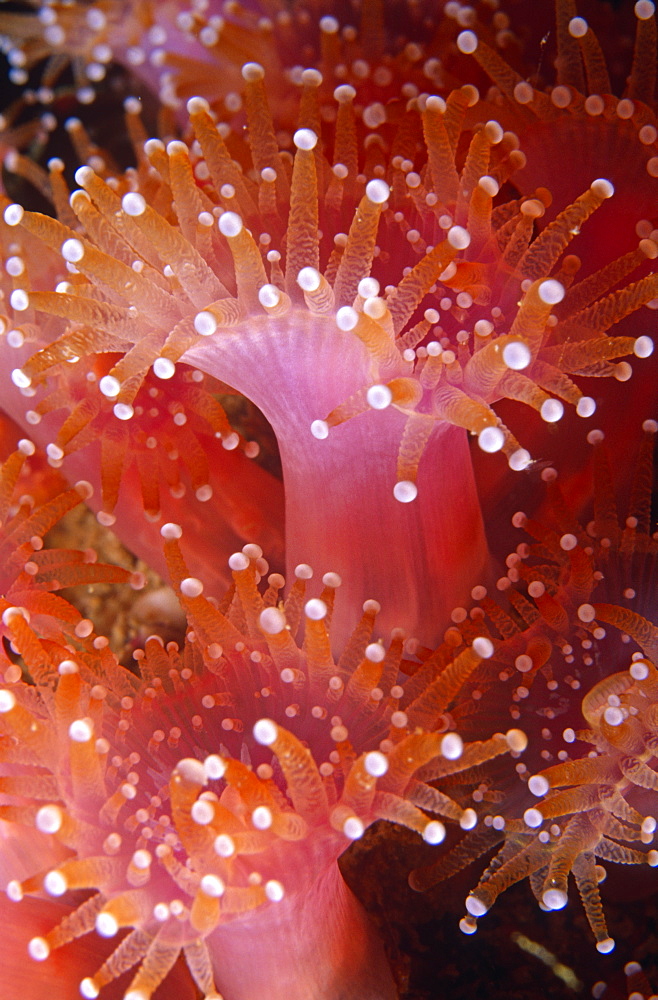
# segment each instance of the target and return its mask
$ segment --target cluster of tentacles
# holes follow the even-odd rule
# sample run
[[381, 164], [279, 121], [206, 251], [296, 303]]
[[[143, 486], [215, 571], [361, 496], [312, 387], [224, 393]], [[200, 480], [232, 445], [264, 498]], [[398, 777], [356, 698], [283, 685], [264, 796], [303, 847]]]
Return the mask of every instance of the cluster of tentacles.
[[[652, 844], [656, 827], [658, 777], [656, 772], [658, 630], [653, 592], [658, 544], [651, 530], [651, 498], [655, 421], [647, 421], [626, 519], [618, 520], [614, 485], [601, 432], [594, 432], [594, 517], [585, 528], [573, 517], [551, 469], [549, 497], [550, 521], [532, 520], [519, 511], [513, 521], [533, 539], [520, 544], [507, 560], [508, 573], [497, 581], [498, 597], [483, 596], [471, 614], [480, 630], [491, 636], [497, 647], [476, 682], [478, 700], [493, 683], [514, 687], [508, 713], [528, 730], [541, 728], [542, 752], [532, 742], [527, 761], [516, 770], [529, 791], [523, 796], [511, 785], [492, 813], [490, 805], [481, 806], [484, 824], [432, 867], [413, 873], [411, 885], [420, 890], [448, 877], [497, 844], [504, 843], [465, 902], [468, 913], [460, 925], [469, 935], [505, 888], [527, 877], [541, 906], [550, 911], [567, 905], [567, 879], [573, 874], [600, 952], [612, 950], [597, 884], [606, 876], [596, 859], [618, 863], [658, 865], [658, 852], [638, 846]], [[572, 692], [587, 691], [578, 712]], [[469, 708], [459, 724], [468, 725]], [[517, 803], [509, 811], [505, 799]], [[612, 663], [627, 668], [616, 672]]]
[[[653, 237], [641, 238], [638, 248], [574, 284], [580, 261], [563, 253], [586, 220], [616, 193], [610, 180], [592, 177], [588, 188], [536, 235], [535, 223], [545, 213], [547, 194], [499, 202], [500, 187], [525, 161], [517, 136], [493, 120], [466, 129], [479, 101], [475, 87], [463, 87], [444, 98], [424, 95], [412, 100], [388, 142], [370, 143], [363, 163], [358, 157], [354, 86], [336, 88], [337, 119], [333, 148], [323, 153], [319, 72], [303, 74], [299, 126], [283, 148], [268, 106], [262, 67], [251, 62], [243, 67], [249, 143], [215, 122], [204, 99], [188, 102], [192, 144], [153, 140], [135, 146], [139, 166], [121, 178], [96, 154], [75, 175], [80, 187], [68, 195], [59, 161], [52, 166], [49, 179], [60, 221], [10, 205], [4, 211], [8, 242], [29, 233], [60, 257], [61, 277], [55, 292], [29, 289], [29, 264], [18, 253], [8, 321], [17, 347], [34, 340], [40, 313], [64, 320], [63, 333], [13, 371], [15, 385], [32, 391], [46, 379], [53, 389], [26, 413], [33, 425], [46, 413], [64, 408], [68, 415], [49, 447], [54, 461], [91, 440], [103, 439], [104, 503], [109, 513], [116, 500], [125, 449], [137, 440], [145, 510], [159, 513], [158, 480], [179, 491], [179, 481], [158, 469], [148, 425], [149, 397], [163, 394], [157, 383], [175, 378], [177, 361], [188, 359], [231, 384], [249, 377], [238, 368], [234, 338], [270, 340], [274, 364], [281, 336], [351, 334], [365, 345], [368, 364], [361, 387], [310, 424], [310, 432], [322, 441], [336, 425], [367, 412], [394, 407], [405, 416], [398, 453], [395, 497], [405, 503], [416, 496], [417, 467], [429, 438], [440, 423], [467, 428], [486, 452], [505, 451], [512, 469], [525, 469], [532, 459], [491, 407], [500, 398], [522, 401], [552, 424], [562, 417], [565, 401], [587, 418], [596, 406], [571, 380], [572, 375], [629, 377], [630, 368], [610, 362], [629, 353], [645, 358], [653, 351], [649, 337], [609, 336], [609, 329], [657, 296], [658, 286], [652, 272], [629, 284], [624, 278], [658, 253]], [[196, 389], [191, 400], [175, 386], [170, 450], [182, 456], [199, 499], [208, 488], [201, 447], [191, 434], [186, 408], [202, 419], [228, 449], [240, 444], [217, 403]], [[89, 365], [90, 354], [122, 351], [119, 361]], [[77, 380], [69, 367], [84, 357]], [[140, 109], [134, 101], [128, 107], [129, 122]]]

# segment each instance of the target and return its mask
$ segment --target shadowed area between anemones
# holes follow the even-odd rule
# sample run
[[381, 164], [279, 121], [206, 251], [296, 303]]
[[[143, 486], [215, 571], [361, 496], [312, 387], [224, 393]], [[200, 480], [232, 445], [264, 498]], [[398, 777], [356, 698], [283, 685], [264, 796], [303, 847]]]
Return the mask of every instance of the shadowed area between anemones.
[[[227, 556], [248, 541], [257, 541], [267, 553], [273, 569], [283, 566], [283, 491], [281, 482], [239, 451], [226, 451], [219, 440], [209, 439], [208, 452], [210, 499], [204, 502], [197, 500], [188, 488], [188, 494], [177, 498], [164, 489], [160, 493], [162, 510], [160, 518], [146, 519], [144, 512], [143, 488], [135, 465], [128, 465], [122, 478], [118, 501], [110, 519], [101, 519], [102, 523], [111, 525], [126, 547], [164, 577], [167, 573], [161, 545], [160, 528], [161, 521], [181, 519], [184, 508], [186, 526], [185, 549], [190, 562], [201, 569], [209, 587], [221, 593], [229, 581], [225, 568]], [[59, 410], [47, 415], [36, 425], [30, 423], [25, 412], [36, 405], [40, 396], [24, 397], [16, 386], [10, 382], [9, 372], [20, 354], [1, 341], [0, 346], [0, 392], [3, 420], [12, 419], [23, 434], [42, 448], [55, 439], [61, 420]], [[100, 441], [65, 456], [59, 466], [69, 482], [86, 479], [95, 490], [88, 504], [95, 511], [104, 510], [101, 485]], [[120, 423], [111, 415], [110, 422]]]

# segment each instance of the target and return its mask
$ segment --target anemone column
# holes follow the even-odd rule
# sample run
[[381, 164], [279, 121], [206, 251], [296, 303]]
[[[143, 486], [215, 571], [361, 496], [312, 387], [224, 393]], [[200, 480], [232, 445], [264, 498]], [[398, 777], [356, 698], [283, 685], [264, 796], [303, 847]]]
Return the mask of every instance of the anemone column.
[[275, 430], [281, 454], [286, 500], [286, 549], [289, 575], [299, 563], [308, 563], [317, 575], [337, 571], [343, 581], [332, 632], [338, 644], [356, 623], [364, 600], [375, 599], [382, 604], [382, 631], [399, 626], [429, 645], [437, 640], [455, 604], [464, 599], [483, 571], [487, 553], [466, 436], [460, 428], [437, 423], [419, 465], [417, 498], [405, 504], [394, 497], [397, 458], [406, 415], [393, 406], [381, 411], [371, 410], [331, 429], [324, 441], [314, 438], [310, 425], [374, 381], [370, 369], [372, 359], [363, 343], [354, 335], [337, 329], [334, 318], [321, 318], [296, 310], [281, 319], [255, 317], [236, 330], [205, 339], [187, 353], [185, 360], [229, 383], [259, 406]]
[[[285, 899], [279, 904], [249, 914], [248, 923], [239, 921], [221, 926], [207, 941], [213, 960], [217, 985], [231, 1000], [253, 1000], [257, 997], [266, 997], [270, 1000], [304, 1000], [321, 997], [325, 1000], [393, 1000], [397, 995], [382, 944], [364, 911], [345, 883], [336, 864], [332, 862], [308, 891]], [[230, 964], [222, 960], [225, 955], [231, 955]]]

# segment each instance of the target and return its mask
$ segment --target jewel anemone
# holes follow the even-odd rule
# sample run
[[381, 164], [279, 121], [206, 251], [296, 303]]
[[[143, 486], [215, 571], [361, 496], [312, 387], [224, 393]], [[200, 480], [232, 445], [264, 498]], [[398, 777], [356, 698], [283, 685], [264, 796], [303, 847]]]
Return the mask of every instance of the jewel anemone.
[[[379, 947], [336, 873], [335, 857], [352, 832], [385, 815], [425, 833], [432, 820], [407, 808], [434, 808], [468, 827], [471, 808], [427, 784], [511, 747], [505, 736], [450, 763], [440, 749], [454, 717], [484, 722], [481, 696], [454, 706], [441, 685], [477, 668], [474, 691], [493, 686], [480, 654], [499, 640], [481, 633], [478, 611], [456, 632], [446, 627], [487, 581], [489, 561], [467, 436], [486, 452], [501, 453], [519, 479], [568, 407], [587, 420], [608, 391], [584, 392], [571, 376], [629, 378], [628, 354], [646, 358], [653, 349], [643, 306], [655, 304], [655, 117], [649, 92], [654, 5], [640, 1], [631, 96], [609, 99], [590, 30], [569, 3], [557, 3], [561, 78], [548, 94], [514, 71], [497, 53], [512, 38], [497, 13], [450, 4], [429, 45], [444, 44], [443, 62], [415, 43], [374, 65], [388, 43], [365, 36], [381, 6], [367, 3], [361, 33], [332, 17], [306, 28], [314, 39], [305, 68], [282, 75], [257, 45], [232, 64], [230, 99], [176, 83], [188, 101], [178, 112], [184, 137], [146, 138], [134, 100], [125, 107], [138, 165], [123, 172], [71, 122], [86, 158], [70, 194], [56, 160], [45, 177], [58, 219], [6, 205], [2, 369], [15, 371], [2, 403], [70, 476], [87, 462], [101, 519], [156, 556], [164, 520], [169, 576], [191, 614], [184, 650], [148, 642], [141, 680], [113, 665], [100, 708], [90, 675], [97, 657], [76, 637], [60, 661], [49, 644], [44, 659], [21, 612], [6, 615], [14, 648], [38, 651], [32, 670], [48, 664], [43, 691], [18, 681], [2, 696], [7, 732], [38, 743], [23, 790], [41, 785], [52, 791], [40, 821], [35, 803], [17, 805], [54, 851], [71, 850], [31, 882], [14, 878], [11, 895], [88, 886], [101, 891], [30, 947], [37, 960], [84, 929], [135, 927], [85, 989], [89, 996], [128, 962], [141, 963], [132, 991], [146, 995], [182, 948], [197, 983], [209, 997], [222, 982], [208, 940], [234, 933], [227, 953], [253, 955], [253, 936], [238, 937], [252, 919], [264, 929], [284, 914], [307, 931], [304, 875], [288, 883], [275, 862], [330, 844], [327, 881], [360, 930], [337, 933], [328, 967], [355, 966], [352, 944], [381, 968]], [[215, 580], [229, 539], [216, 540], [204, 469], [193, 458], [195, 442], [221, 456], [222, 441], [247, 438], [226, 426], [216, 408], [219, 381], [258, 404], [279, 442], [285, 489], [287, 590], [280, 575], [258, 589], [260, 547], [247, 545], [229, 563], [237, 595], [223, 604]], [[433, 750], [431, 765], [417, 755], [395, 813], [384, 808], [394, 776], [387, 755], [415, 736]], [[133, 815], [162, 850], [152, 853], [131, 827], [103, 847], [114, 807], [126, 810], [145, 786], [151, 793]], [[126, 754], [117, 746], [107, 780], [80, 791], [79, 748], [95, 781], [117, 730], [135, 743]], [[256, 847], [253, 866], [208, 844], [216, 816], [228, 824], [218, 836]], [[136, 480], [102, 457], [124, 424], [125, 455], [140, 451]], [[220, 740], [196, 731], [206, 692], [222, 712]], [[555, 164], [576, 134], [587, 140], [568, 173], [576, 187], [567, 191]], [[343, 703], [348, 720], [360, 705], [374, 737], [326, 710], [316, 693]], [[514, 412], [504, 424], [500, 401], [521, 402], [542, 419], [538, 433]], [[191, 383], [211, 388], [176, 423], [177, 401]], [[538, 663], [554, 606], [541, 595], [536, 641]], [[252, 830], [254, 780], [273, 822]], [[386, 661], [414, 675], [378, 693]], [[300, 598], [310, 563], [325, 587], [319, 598]], [[416, 638], [413, 666], [404, 665], [399, 629]], [[325, 725], [311, 761], [303, 744], [315, 723]], [[356, 984], [359, 996], [393, 989], [385, 971], [381, 983]], [[161, 435], [177, 456], [148, 463]], [[599, 752], [607, 752], [596, 713], [586, 719]], [[484, 95], [463, 79], [483, 80], [483, 69], [496, 85]], [[317, 834], [285, 840], [286, 822]], [[57, 731], [57, 706], [65, 703], [75, 714]], [[362, 636], [376, 625], [376, 637], [392, 635], [389, 648]], [[395, 738], [410, 721], [429, 732]], [[145, 741], [151, 766], [143, 779], [138, 769]], [[341, 599], [333, 608], [332, 583], [342, 577]], [[177, 549], [177, 521], [183, 522], [184, 558]], [[619, 204], [623, 239], [609, 214]], [[151, 707], [164, 715], [137, 725]], [[197, 496], [180, 504], [183, 484]], [[626, 677], [628, 705], [637, 694]]]
[[[17, 327], [46, 313], [64, 320], [64, 332], [11, 373], [15, 388], [33, 395], [50, 378], [68, 380], [67, 363], [100, 352], [123, 352], [104, 376], [85, 374], [89, 394], [74, 411], [61, 388], [52, 395], [71, 415], [47, 446], [56, 461], [72, 450], [105, 396], [105, 433], [95, 423], [87, 438], [116, 438], [118, 422], [139, 420], [146, 406], [136, 399], [150, 370], [163, 382], [173, 377], [178, 363], [191, 363], [257, 404], [275, 432], [284, 472], [287, 570], [302, 561], [344, 576], [348, 600], [338, 614], [336, 635], [349, 635], [357, 608], [375, 591], [385, 607], [384, 627], [402, 626], [428, 644], [436, 643], [450, 612], [485, 571], [487, 552], [465, 429], [486, 452], [502, 452], [515, 472], [529, 467], [532, 457], [491, 407], [501, 397], [525, 403], [550, 424], [561, 420], [566, 402], [583, 418], [591, 417], [596, 403], [573, 382], [572, 374], [628, 376], [630, 368], [613, 360], [630, 352], [645, 358], [653, 351], [651, 338], [610, 335], [615, 324], [656, 297], [658, 279], [651, 273], [615, 289], [627, 272], [658, 253], [654, 239], [642, 238], [636, 250], [576, 284], [573, 258], [561, 258], [575, 235], [616, 191], [609, 180], [597, 177], [538, 234], [534, 222], [544, 214], [546, 195], [500, 201], [499, 190], [525, 162], [517, 137], [491, 118], [474, 123], [479, 97], [474, 87], [392, 103], [383, 135], [367, 135], [359, 152], [358, 89], [346, 83], [333, 91], [334, 123], [323, 139], [321, 74], [312, 68], [302, 74], [298, 129], [283, 135], [269, 109], [263, 67], [251, 62], [242, 67], [248, 138], [215, 120], [203, 98], [189, 100], [190, 142], [147, 140], [138, 153], [138, 168], [112, 177], [101, 158], [76, 171], [77, 188], [54, 220], [11, 203], [4, 211], [5, 224], [61, 254], [71, 276], [52, 292], [31, 290], [18, 280], [9, 297]], [[14, 390], [11, 409], [23, 422], [53, 404], [45, 401], [25, 413]], [[112, 474], [109, 448], [100, 454], [105, 480]], [[392, 561], [381, 541], [384, 536], [397, 553]], [[51, 183], [62, 195], [62, 171]]]
[[[72, 582], [127, 581], [130, 575], [115, 567], [88, 565], [76, 552], [42, 549], [42, 535], [60, 512], [89, 492], [87, 483], [30, 512], [24, 497], [15, 513], [9, 503], [29, 442], [3, 466], [5, 552], [10, 582], [1, 606], [5, 651], [0, 695], [1, 819], [10, 831], [3, 858], [8, 898], [20, 906], [24, 898], [44, 892], [55, 899], [90, 889], [50, 930], [29, 939], [29, 956], [40, 963], [62, 946], [95, 930], [105, 940], [129, 929], [101, 966], [82, 978], [79, 992], [91, 1000], [126, 971], [137, 968], [125, 994], [129, 1000], [148, 1000], [182, 953], [195, 983], [206, 998], [269, 996], [395, 997], [396, 993], [379, 940], [339, 872], [336, 858], [378, 818], [414, 829], [428, 843], [440, 843], [446, 833], [439, 815], [470, 829], [476, 814], [414, 776], [432, 760], [436, 774], [466, 771], [510, 750], [518, 756], [527, 742], [518, 728], [464, 746], [447, 713], [465, 680], [494, 649], [487, 637], [443, 645], [433, 656], [444, 665], [439, 678], [427, 662], [404, 684], [404, 634], [396, 629], [388, 646], [372, 640], [380, 605], [370, 600], [339, 659], [331, 655], [331, 620], [340, 577], [327, 573], [321, 596], [308, 599], [309, 566], [300, 566], [284, 600], [282, 576], [270, 573], [266, 588], [258, 586], [268, 568], [258, 545], [247, 545], [228, 560], [234, 584], [220, 605], [204, 597], [202, 581], [188, 575], [179, 546], [182, 529], [171, 522], [162, 526], [167, 561], [190, 626], [182, 649], [153, 635], [135, 655], [138, 673], [123, 668], [92, 624], [51, 591]], [[16, 860], [15, 831], [21, 830], [23, 857]], [[257, 940], [259, 961], [250, 960]]]

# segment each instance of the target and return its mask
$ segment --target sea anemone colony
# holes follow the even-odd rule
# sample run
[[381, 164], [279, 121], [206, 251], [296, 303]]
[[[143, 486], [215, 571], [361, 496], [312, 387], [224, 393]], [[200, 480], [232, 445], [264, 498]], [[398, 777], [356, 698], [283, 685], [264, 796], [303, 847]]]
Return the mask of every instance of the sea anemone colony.
[[[381, 1000], [443, 996], [441, 943], [433, 942], [434, 979], [416, 990], [377, 929], [387, 925], [386, 897], [361, 886], [358, 853], [347, 884], [337, 862], [350, 848], [377, 863], [394, 844], [401, 894], [405, 875], [426, 913], [457, 912], [471, 964], [514, 883], [528, 882], [539, 906], [531, 933], [554, 927], [575, 883], [583, 904], [580, 934], [591, 941], [594, 996], [604, 993], [615, 943], [627, 961], [625, 995], [638, 1000], [651, 990], [625, 932], [608, 926], [604, 882], [608, 861], [652, 874], [658, 863], [658, 628], [652, 496], [657, 400], [653, 334], [658, 298], [658, 151], [655, 6], [642, 0], [614, 14], [599, 2], [431, 2], [296, 3], [291, 0], [30, 2], [0, 8], [0, 35], [15, 96], [2, 117], [0, 332], [1, 441], [0, 500], [0, 910], [4, 931], [0, 976], [9, 1000], [41, 996], [46, 979], [54, 998], [254, 1000]], [[458, 996], [485, 990], [476, 972]], [[559, 948], [545, 964], [556, 983]]]

